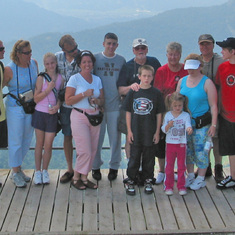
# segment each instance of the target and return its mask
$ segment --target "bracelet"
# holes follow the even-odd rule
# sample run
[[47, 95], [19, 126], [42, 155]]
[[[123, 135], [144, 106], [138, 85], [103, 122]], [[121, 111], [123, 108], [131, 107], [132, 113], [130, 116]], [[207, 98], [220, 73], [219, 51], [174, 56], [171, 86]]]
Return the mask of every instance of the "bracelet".
[[214, 125], [210, 125], [212, 126], [216, 128], [216, 127], [215, 123]]
[[83, 93], [82, 91], [82, 96], [85, 97], [84, 91]]

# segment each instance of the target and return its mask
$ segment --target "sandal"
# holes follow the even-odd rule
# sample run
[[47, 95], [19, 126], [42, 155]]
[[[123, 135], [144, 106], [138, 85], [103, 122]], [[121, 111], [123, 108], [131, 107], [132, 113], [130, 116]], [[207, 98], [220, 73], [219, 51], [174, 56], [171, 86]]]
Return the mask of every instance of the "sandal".
[[86, 187], [81, 180], [82, 179], [76, 180], [73, 179], [71, 182], [71, 185], [75, 187], [76, 189], [81, 190], [85, 190], [86, 188]]
[[97, 185], [87, 179], [88, 180], [83, 181], [81, 180], [84, 186], [91, 189], [96, 189], [99, 187]]

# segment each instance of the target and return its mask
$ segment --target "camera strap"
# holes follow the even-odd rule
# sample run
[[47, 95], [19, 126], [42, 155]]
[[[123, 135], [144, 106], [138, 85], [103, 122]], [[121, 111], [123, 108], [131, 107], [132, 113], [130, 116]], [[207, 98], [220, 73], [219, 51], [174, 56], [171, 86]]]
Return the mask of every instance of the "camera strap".
[[[53, 81], [52, 80], [50, 76], [45, 72], [42, 72], [38, 74], [38, 76], [42, 76], [49, 82]], [[57, 89], [54, 87], [52, 90], [55, 96], [57, 102], [58, 94]]]

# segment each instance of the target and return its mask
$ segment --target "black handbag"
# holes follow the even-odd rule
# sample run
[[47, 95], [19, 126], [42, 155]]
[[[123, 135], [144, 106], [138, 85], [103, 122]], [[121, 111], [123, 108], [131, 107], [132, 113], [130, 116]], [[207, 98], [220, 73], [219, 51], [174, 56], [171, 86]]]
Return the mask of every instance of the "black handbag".
[[196, 125], [196, 129], [199, 129], [211, 123], [212, 119], [212, 116], [210, 111], [207, 112], [201, 116], [197, 117], [198, 118], [193, 118], [195, 121]]
[[92, 126], [96, 126], [100, 124], [102, 122], [103, 118], [103, 114], [100, 110], [98, 114], [92, 115], [91, 115], [80, 109], [74, 107], [75, 110], [81, 113], [84, 113], [87, 117], [89, 121]]

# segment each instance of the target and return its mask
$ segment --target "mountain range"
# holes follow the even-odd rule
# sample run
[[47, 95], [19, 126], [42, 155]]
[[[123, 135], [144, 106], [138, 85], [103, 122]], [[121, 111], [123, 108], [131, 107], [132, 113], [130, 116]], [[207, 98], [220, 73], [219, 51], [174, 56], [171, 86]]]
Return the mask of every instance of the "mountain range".
[[[125, 22], [114, 23], [94, 28], [81, 30], [78, 26], [72, 30], [70, 29], [71, 19], [67, 22], [64, 22], [68, 25], [66, 33], [69, 33], [76, 39], [81, 49], [88, 49], [95, 53], [103, 50], [102, 44], [104, 35], [108, 32], [115, 32], [119, 37], [119, 46], [117, 52], [122, 55], [128, 60], [133, 57], [132, 50], [132, 42], [134, 38], [142, 37], [147, 39], [149, 46], [149, 55], [157, 57], [162, 64], [166, 63], [166, 46], [169, 42], [174, 41], [180, 42], [183, 47], [182, 59], [191, 52], [199, 53], [197, 41], [200, 34], [209, 33], [213, 35], [216, 40], [222, 40], [227, 37], [235, 35], [235, 0], [231, 0], [221, 5], [206, 7], [195, 7], [176, 9], [160, 13], [154, 16]], [[55, 20], [55, 15], [51, 14], [51, 19], [46, 22], [43, 21], [43, 16], [46, 10], [39, 7], [37, 13], [35, 10], [35, 15], [40, 14], [42, 18], [42, 25], [36, 25], [30, 24], [30, 19], [26, 20], [28, 24], [21, 36], [17, 39], [23, 38], [31, 41], [33, 52], [33, 57], [38, 61], [42, 70], [42, 58], [45, 53], [50, 51], [54, 53], [59, 50], [58, 43], [59, 39], [65, 32], [62, 31], [62, 22], [58, 23], [58, 32], [51, 31], [51, 33], [46, 33], [36, 36], [28, 38], [27, 34], [31, 29], [43, 28], [43, 24], [52, 24]], [[5, 42], [6, 50], [4, 63], [9, 62], [9, 57], [10, 51], [15, 41]], [[67, 18], [58, 15], [58, 19], [61, 17], [62, 21]], [[26, 8], [23, 13], [20, 9], [21, 14], [25, 17]], [[11, 27], [7, 29], [15, 30], [13, 23]], [[215, 51], [220, 52], [220, 48], [216, 46]], [[22, 24], [27, 24], [25, 23], [22, 18]], [[16, 0], [7, 0], [13, 2]]]

